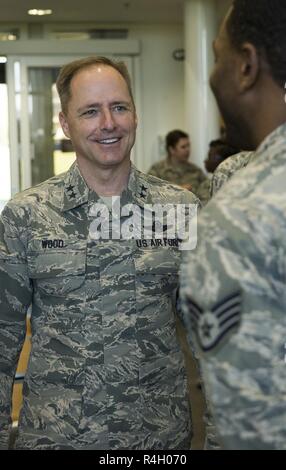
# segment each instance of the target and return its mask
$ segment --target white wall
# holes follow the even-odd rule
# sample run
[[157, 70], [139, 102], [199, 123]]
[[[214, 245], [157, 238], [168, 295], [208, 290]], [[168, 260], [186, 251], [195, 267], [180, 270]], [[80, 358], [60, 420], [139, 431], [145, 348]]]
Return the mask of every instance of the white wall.
[[[164, 25], [156, 24], [151, 25], [125, 24], [116, 24], [117, 28], [124, 27], [129, 29], [129, 39], [139, 39], [142, 47], [140, 59], [136, 61], [139, 65], [140, 88], [138, 112], [139, 116], [139, 130], [138, 135], [140, 142], [140, 161], [136, 161], [137, 166], [144, 171], [148, 170], [151, 164], [165, 156], [164, 145], [164, 138], [167, 132], [176, 128], [186, 130], [185, 113], [184, 82], [184, 62], [174, 61], [172, 54], [174, 50], [184, 48], [184, 37], [183, 24]], [[217, 17], [219, 22], [232, 0], [215, 0], [217, 5]], [[89, 28], [89, 24], [78, 25], [82, 29]], [[96, 25], [91, 26], [111, 27], [115, 25]], [[71, 30], [73, 25], [68, 25]]]
[[144, 26], [129, 27], [130, 32], [129, 37], [132, 39], [138, 39], [141, 41], [142, 51], [140, 58], [140, 64], [141, 72], [140, 76], [141, 86], [141, 112], [139, 116], [139, 125], [142, 126], [143, 149], [144, 161], [136, 163], [140, 169], [147, 171], [151, 164], [165, 156], [163, 148], [159, 144], [160, 137], [164, 139], [166, 133], [175, 128], [184, 129], [185, 124], [184, 119], [184, 62], [178, 62], [173, 59], [172, 54], [175, 49], [183, 48], [183, 26], [177, 25], [166, 26], [158, 25]]

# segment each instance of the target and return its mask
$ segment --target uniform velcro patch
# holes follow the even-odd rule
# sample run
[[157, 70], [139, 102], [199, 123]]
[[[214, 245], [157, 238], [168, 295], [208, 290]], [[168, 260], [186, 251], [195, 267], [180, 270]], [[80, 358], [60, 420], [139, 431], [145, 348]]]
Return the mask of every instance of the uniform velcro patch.
[[188, 297], [188, 306], [191, 317], [191, 323], [197, 337], [199, 345], [203, 352], [207, 352], [215, 348], [230, 331], [238, 327], [241, 319], [241, 312], [242, 296], [240, 292], [236, 292], [225, 298], [217, 303], [209, 310], [204, 310], [192, 299]]

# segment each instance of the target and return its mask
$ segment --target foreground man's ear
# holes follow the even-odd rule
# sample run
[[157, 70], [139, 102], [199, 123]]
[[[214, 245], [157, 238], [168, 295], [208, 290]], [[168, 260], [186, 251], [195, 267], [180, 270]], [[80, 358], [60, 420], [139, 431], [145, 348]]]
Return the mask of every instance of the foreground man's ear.
[[63, 112], [61, 111], [59, 114], [59, 119], [62, 129], [64, 133], [67, 138], [70, 138], [69, 127], [65, 116]]
[[245, 43], [241, 46], [240, 55], [240, 67], [239, 71], [240, 77], [240, 91], [244, 92], [253, 87], [258, 79], [261, 66], [261, 62], [262, 58], [258, 55], [258, 51], [254, 45], [250, 43]]

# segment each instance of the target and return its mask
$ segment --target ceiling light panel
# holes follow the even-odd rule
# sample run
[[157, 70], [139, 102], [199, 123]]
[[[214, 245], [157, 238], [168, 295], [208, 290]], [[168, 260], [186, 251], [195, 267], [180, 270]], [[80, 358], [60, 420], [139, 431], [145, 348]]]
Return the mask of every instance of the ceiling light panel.
[[52, 14], [52, 10], [50, 9], [45, 9], [47, 10], [41, 9], [32, 9], [28, 10], [28, 12], [29, 15], [38, 16], [50, 15]]

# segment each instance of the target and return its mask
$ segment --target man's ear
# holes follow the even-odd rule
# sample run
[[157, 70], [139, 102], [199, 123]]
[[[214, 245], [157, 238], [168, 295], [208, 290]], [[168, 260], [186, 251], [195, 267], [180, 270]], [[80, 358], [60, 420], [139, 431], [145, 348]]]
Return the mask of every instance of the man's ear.
[[240, 74], [240, 91], [242, 92], [246, 91], [254, 86], [257, 81], [259, 75], [260, 69], [261, 60], [259, 56], [256, 47], [252, 44], [247, 42], [243, 44], [242, 43], [240, 57], [241, 55], [240, 68], [239, 72]]
[[69, 128], [68, 123], [65, 116], [63, 112], [61, 111], [59, 114], [59, 119], [62, 129], [64, 133], [67, 138], [70, 138]]

